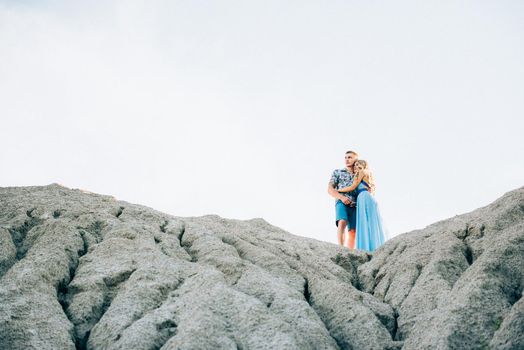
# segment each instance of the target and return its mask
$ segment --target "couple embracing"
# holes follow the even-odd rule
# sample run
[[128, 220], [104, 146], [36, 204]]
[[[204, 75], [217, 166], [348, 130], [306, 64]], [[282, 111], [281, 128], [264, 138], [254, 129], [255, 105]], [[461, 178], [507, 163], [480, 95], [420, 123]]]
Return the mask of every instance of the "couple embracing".
[[[335, 207], [336, 211], [336, 224], [338, 232], [338, 241], [341, 246], [347, 241], [347, 247], [370, 251], [373, 251], [382, 245], [386, 239], [382, 221], [376, 201], [373, 195], [375, 189], [375, 185], [372, 174], [366, 161], [358, 159], [358, 154], [354, 151], [347, 151], [345, 155], [345, 168], [334, 170], [328, 186], [328, 193], [336, 199]], [[348, 240], [345, 239], [345, 234], [347, 228]]]

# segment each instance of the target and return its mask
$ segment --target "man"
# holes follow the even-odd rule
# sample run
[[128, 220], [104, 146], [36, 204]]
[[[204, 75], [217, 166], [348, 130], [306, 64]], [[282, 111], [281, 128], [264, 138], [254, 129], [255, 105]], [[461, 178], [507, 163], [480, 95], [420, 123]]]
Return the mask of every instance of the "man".
[[340, 193], [336, 190], [349, 186], [353, 183], [354, 173], [354, 163], [358, 158], [358, 154], [354, 151], [347, 151], [345, 155], [345, 168], [334, 170], [328, 185], [328, 193], [336, 199], [335, 207], [336, 211], [336, 222], [339, 246], [340, 245], [344, 246], [345, 238], [345, 230], [347, 226], [348, 232], [347, 247], [354, 250], [355, 244], [356, 214], [356, 197], [354, 196], [354, 192], [348, 193]]

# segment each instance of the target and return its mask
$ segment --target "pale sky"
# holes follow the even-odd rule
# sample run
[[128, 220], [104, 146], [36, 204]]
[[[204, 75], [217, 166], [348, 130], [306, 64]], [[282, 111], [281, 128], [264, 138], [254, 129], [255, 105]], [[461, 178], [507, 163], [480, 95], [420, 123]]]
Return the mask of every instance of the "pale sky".
[[246, 219], [260, 217], [292, 233], [335, 243], [334, 200], [326, 192], [332, 169], [344, 167], [344, 152], [356, 149], [369, 163], [377, 181], [377, 199], [391, 237], [488, 204], [504, 193], [524, 185], [524, 1], [512, 1], [102, 1], [0, 1], [0, 186], [46, 185], [55, 182], [137, 203], [177, 216], [216, 214], [227, 218]]

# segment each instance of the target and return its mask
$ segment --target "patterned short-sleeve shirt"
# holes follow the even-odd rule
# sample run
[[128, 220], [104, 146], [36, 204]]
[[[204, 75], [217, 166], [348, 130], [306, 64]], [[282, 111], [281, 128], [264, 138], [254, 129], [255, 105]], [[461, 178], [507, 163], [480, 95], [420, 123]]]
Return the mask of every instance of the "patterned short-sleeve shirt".
[[[335, 189], [338, 190], [345, 187], [351, 186], [353, 182], [354, 175], [352, 174], [344, 168], [345, 169], [335, 169], [332, 174], [330, 181], [334, 186]], [[354, 202], [356, 201], [356, 195], [355, 191], [347, 193], [341, 193], [345, 196], [349, 198]]]

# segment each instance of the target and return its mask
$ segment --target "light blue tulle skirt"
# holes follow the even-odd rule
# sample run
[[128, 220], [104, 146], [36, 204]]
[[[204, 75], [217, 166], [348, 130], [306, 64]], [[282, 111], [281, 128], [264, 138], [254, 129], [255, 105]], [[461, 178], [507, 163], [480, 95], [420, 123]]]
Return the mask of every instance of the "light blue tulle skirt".
[[386, 234], [385, 230], [376, 200], [369, 192], [364, 190], [359, 193], [357, 199], [356, 224], [356, 241], [355, 248], [361, 250], [374, 251], [384, 243], [386, 239]]

